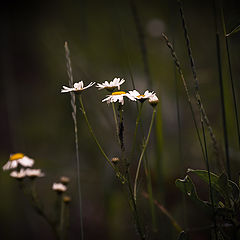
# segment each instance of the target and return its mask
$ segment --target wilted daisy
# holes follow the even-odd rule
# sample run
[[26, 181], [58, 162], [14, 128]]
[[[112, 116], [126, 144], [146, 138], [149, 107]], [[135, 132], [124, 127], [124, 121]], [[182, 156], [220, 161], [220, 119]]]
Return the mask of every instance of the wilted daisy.
[[34, 165], [34, 160], [26, 156], [22, 153], [18, 153], [14, 154], [11, 154], [8, 162], [3, 166], [3, 170], [8, 170], [14, 168], [16, 168], [18, 165], [19, 164], [23, 166], [24, 167], [32, 167], [33, 163]]
[[145, 100], [151, 98], [149, 97], [153, 97], [155, 93], [154, 92], [150, 92], [147, 90], [143, 93], [145, 94], [141, 94], [136, 90], [132, 90], [134, 91], [129, 91], [129, 94], [137, 100], [141, 101], [139, 102], [144, 102]]
[[64, 192], [68, 189], [67, 188], [64, 184], [60, 183], [53, 183], [52, 190], [56, 191], [60, 193], [60, 192]]
[[103, 102], [107, 101], [108, 105], [110, 103], [119, 101], [119, 104], [120, 102], [123, 106], [124, 102], [124, 97], [128, 97], [130, 100], [135, 101], [136, 101], [134, 97], [130, 95], [130, 94], [123, 91], [117, 91], [119, 92], [114, 92], [110, 95], [109, 95], [104, 99], [101, 101]]
[[157, 96], [156, 95], [155, 93], [153, 96], [149, 98], [149, 103], [154, 107], [158, 104], [159, 100]]
[[25, 171], [27, 177], [33, 178], [38, 177], [42, 177], [46, 175], [40, 170], [42, 169], [31, 169], [27, 168]]
[[119, 88], [117, 89], [120, 90], [120, 85], [124, 83], [125, 81], [124, 79], [116, 78], [114, 78], [113, 81], [108, 82], [108, 81], [103, 82], [105, 83], [101, 83], [103, 84], [97, 83], [97, 86], [96, 86], [98, 89], [99, 90], [105, 89], [109, 91], [113, 91], [115, 88]]
[[77, 83], [74, 83], [73, 88], [69, 87], [63, 86], [63, 89], [61, 89], [61, 93], [72, 92], [74, 92], [79, 93], [88, 88], [94, 85], [96, 83], [94, 82], [90, 82], [90, 84], [84, 87], [84, 85], [83, 81], [81, 81]]
[[19, 172], [15, 171], [11, 172], [10, 175], [11, 177], [19, 179], [22, 179], [26, 177], [26, 173], [24, 169], [21, 169]]

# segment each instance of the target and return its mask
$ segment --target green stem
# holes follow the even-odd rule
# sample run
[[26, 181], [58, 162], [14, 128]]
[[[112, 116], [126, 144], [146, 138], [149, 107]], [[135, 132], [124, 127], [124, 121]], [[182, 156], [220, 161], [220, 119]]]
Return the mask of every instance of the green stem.
[[143, 146], [143, 147], [138, 163], [135, 179], [134, 186], [134, 199], [136, 203], [136, 198], [137, 186], [137, 182], [139, 174], [141, 163], [147, 146], [149, 141], [150, 135], [152, 128], [155, 116], [156, 111], [155, 107], [153, 110], [152, 117], [148, 133], [147, 138]]
[[146, 178], [147, 180], [147, 187], [149, 199], [150, 211], [152, 219], [152, 227], [153, 231], [157, 231], [156, 222], [155, 208], [154, 206], [153, 197], [152, 184], [151, 173], [147, 158], [145, 157], [144, 165]]
[[[154, 200], [154, 203], [163, 214], [169, 219], [176, 230], [180, 233], [182, 230], [183, 232], [183, 230], [176, 220], [174, 218], [167, 210], [167, 209], [156, 200], [154, 198], [153, 202]], [[150, 198], [148, 194], [146, 192], [142, 192], [142, 194], [146, 199]]]
[[131, 160], [132, 160], [135, 147], [136, 142], [136, 138], [139, 124], [140, 122], [142, 111], [143, 106], [143, 102], [140, 103], [140, 108], [138, 110], [138, 115], [136, 121], [135, 129], [134, 134], [133, 143], [131, 153]]
[[112, 106], [114, 118], [116, 128], [117, 136], [119, 131], [118, 126], [117, 115], [116, 114], [115, 105], [116, 104], [112, 103]]
[[80, 94], [79, 98], [81, 110], [83, 114], [89, 130], [92, 136], [100, 151], [111, 167], [115, 170], [115, 167], [106, 154], [102, 148], [91, 126], [86, 113], [83, 103], [81, 95]]
[[60, 235], [61, 239], [64, 239], [64, 228], [63, 230], [64, 223], [64, 219], [65, 205], [63, 200], [61, 197], [61, 205], [60, 220]]

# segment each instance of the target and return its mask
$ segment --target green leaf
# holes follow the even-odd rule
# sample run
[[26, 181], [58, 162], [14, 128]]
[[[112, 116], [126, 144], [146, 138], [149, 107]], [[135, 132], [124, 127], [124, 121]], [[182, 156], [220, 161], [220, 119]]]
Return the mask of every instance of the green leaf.
[[184, 193], [188, 195], [191, 199], [192, 200], [197, 204], [202, 207], [206, 210], [208, 211], [209, 209], [209, 203], [205, 202], [200, 199], [199, 198], [197, 194], [196, 189], [194, 184], [189, 176], [187, 176], [183, 179], [177, 179], [175, 182], [176, 186]]
[[[213, 189], [219, 193], [224, 200], [225, 204], [226, 207], [230, 208], [232, 205], [232, 204], [231, 200], [235, 201], [239, 199], [239, 190], [238, 186], [233, 182], [234, 181], [228, 180], [227, 176], [223, 173], [219, 178], [219, 176], [215, 174], [210, 172], [210, 176], [211, 184], [212, 189]], [[204, 181], [208, 184], [209, 184], [209, 176], [207, 171], [205, 170], [196, 170], [188, 169], [188, 173], [191, 172], [196, 174], [197, 175]]]

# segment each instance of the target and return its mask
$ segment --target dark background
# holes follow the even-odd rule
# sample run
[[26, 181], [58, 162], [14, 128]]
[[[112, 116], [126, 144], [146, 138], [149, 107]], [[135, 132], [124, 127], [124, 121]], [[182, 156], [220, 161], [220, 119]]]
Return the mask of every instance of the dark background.
[[[181, 226], [191, 228], [204, 226], [210, 223], [194, 204], [188, 201], [183, 208], [182, 196], [174, 183], [175, 179], [184, 176], [188, 167], [205, 169], [184, 91], [180, 80], [176, 86], [173, 62], [169, 51], [161, 36], [161, 32], [165, 32], [173, 42], [191, 92], [193, 88], [192, 77], [179, 12], [176, 1], [136, 1], [136, 5], [145, 38], [152, 82], [146, 79], [137, 32], [129, 1], [7, 1], [1, 6], [1, 56], [0, 133], [0, 162], [3, 166], [11, 153], [22, 152], [36, 160], [35, 167], [44, 169], [46, 177], [37, 181], [38, 191], [47, 210], [51, 213], [55, 195], [51, 189], [51, 184], [64, 174], [71, 178], [69, 194], [72, 198], [70, 218], [69, 239], [80, 239], [80, 229], [77, 198], [76, 171], [73, 124], [71, 116], [70, 98], [68, 94], [60, 94], [62, 85], [68, 85], [65, 61], [64, 42], [68, 41], [70, 50], [74, 77], [74, 81], [84, 80], [85, 85], [91, 81], [101, 82], [118, 77], [127, 79], [122, 89], [128, 90], [132, 89], [130, 71], [132, 74], [138, 91], [155, 90], [160, 100], [156, 124], [148, 149], [149, 160], [152, 167], [154, 195], [176, 218]], [[79, 114], [79, 133], [84, 229], [85, 239], [138, 239], [127, 200], [113, 173], [101, 155], [91, 137], [81, 114]], [[223, 136], [218, 79], [213, 9], [211, 1], [182, 1], [200, 84], [200, 92], [218, 141], [223, 145]], [[15, 180], [9, 177], [9, 172], [1, 172], [0, 177], [0, 239], [53, 239], [51, 229], [32, 209], [27, 199], [19, 189]], [[109, 156], [117, 156], [119, 152], [115, 136], [111, 107], [100, 102], [105, 96], [105, 91], [97, 91], [94, 86], [82, 94], [89, 118], [100, 141]], [[220, 28], [225, 99], [229, 140], [230, 157], [235, 180], [239, 171], [239, 153], [228, 69], [222, 28]], [[177, 239], [177, 234], [167, 218], [156, 208], [158, 232], [151, 233], [149, 210], [148, 202], [139, 195], [142, 208], [141, 214], [146, 223], [149, 234], [154, 239]], [[240, 33], [235, 33], [229, 40], [234, 79], [238, 102], [239, 100], [239, 81], [240, 69], [239, 45]], [[238, 1], [223, 1], [223, 9], [228, 33], [240, 23], [240, 13]], [[135, 104], [125, 103], [125, 127], [127, 151], [129, 150], [136, 116]], [[151, 115], [151, 107], [145, 107], [143, 118], [143, 128], [147, 131]], [[179, 144], [179, 132], [176, 103], [176, 89], [177, 87], [180, 110], [181, 135]], [[193, 239], [208, 239], [209, 232], [193, 233]], [[206, 198], [206, 185], [198, 191]], [[214, 158], [209, 140], [210, 160]], [[144, 175], [142, 174], [142, 187], [144, 190]]]

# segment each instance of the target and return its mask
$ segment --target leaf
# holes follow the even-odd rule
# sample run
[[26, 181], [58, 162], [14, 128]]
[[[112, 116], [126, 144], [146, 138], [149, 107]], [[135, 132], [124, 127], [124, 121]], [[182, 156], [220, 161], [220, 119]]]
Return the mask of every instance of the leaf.
[[240, 31], [240, 25], [239, 25], [233, 29], [230, 33], [226, 34], [226, 37], [228, 37], [235, 33], [238, 33], [236, 32]]
[[[239, 190], [238, 186], [233, 182], [234, 181], [228, 180], [227, 176], [223, 173], [219, 178], [219, 176], [215, 174], [210, 172], [211, 187], [221, 195], [225, 202], [226, 207], [231, 207], [231, 200], [236, 201], [239, 199]], [[205, 170], [198, 170], [188, 169], [188, 173], [190, 172], [194, 173], [199, 176], [202, 180], [209, 184], [209, 176], [207, 171]]]
[[183, 179], [177, 179], [175, 182], [176, 186], [184, 193], [188, 195], [195, 203], [202, 207], [206, 210], [208, 211], [209, 209], [209, 204], [207, 202], [200, 200], [196, 192], [196, 189], [194, 184], [189, 176], [187, 176]]

